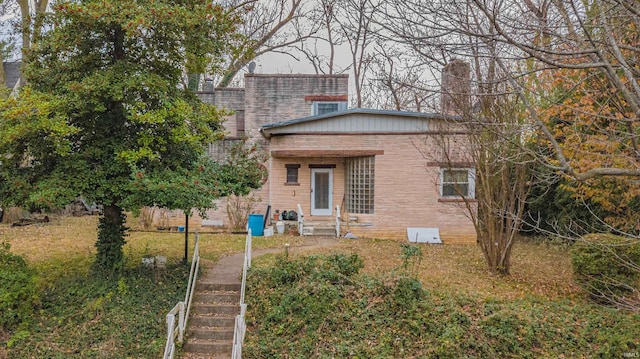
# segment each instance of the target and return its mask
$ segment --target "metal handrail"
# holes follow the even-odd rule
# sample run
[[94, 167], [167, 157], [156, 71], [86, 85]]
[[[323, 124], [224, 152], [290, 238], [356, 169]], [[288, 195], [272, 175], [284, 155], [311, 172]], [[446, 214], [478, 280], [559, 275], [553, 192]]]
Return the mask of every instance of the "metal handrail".
[[232, 359], [241, 359], [242, 355], [242, 344], [243, 344], [246, 331], [245, 314], [247, 306], [244, 301], [245, 297], [246, 283], [247, 272], [251, 265], [251, 254], [252, 240], [251, 229], [248, 229], [248, 232], [245, 243], [245, 251], [243, 263], [242, 279], [240, 295], [240, 314], [236, 316], [233, 336]]
[[192, 302], [193, 297], [195, 290], [196, 285], [195, 284], [198, 274], [200, 261], [199, 250], [199, 234], [200, 233], [196, 232], [195, 237], [195, 242], [193, 258], [190, 273], [189, 280], [185, 297], [184, 303], [186, 303], [186, 310], [184, 318], [184, 322], [182, 326], [183, 329], [180, 338], [180, 342], [182, 342], [184, 331], [186, 328], [188, 320]]
[[179, 326], [180, 325], [176, 326], [176, 321], [175, 316], [183, 311], [183, 302], [179, 302], [172, 308], [167, 315], [167, 339], [163, 359], [170, 359], [174, 357], [176, 345], [175, 344], [175, 339], [179, 334]]
[[302, 210], [302, 208], [300, 204], [297, 204], [298, 214], [298, 231], [299, 235], [303, 235], [304, 231], [304, 214]]
[[[185, 300], [177, 303], [169, 312], [166, 317], [167, 325], [167, 340], [163, 357], [165, 359], [172, 359], [175, 353], [176, 339], [179, 343], [183, 342], [192, 301], [193, 296], [195, 289], [195, 283], [198, 274], [200, 261], [199, 252], [199, 232], [195, 233], [195, 242], [193, 258], [191, 265], [190, 273], [185, 296]], [[176, 315], [178, 315], [178, 320], [176, 324]]]
[[338, 204], [336, 207], [336, 238], [340, 238], [341, 234], [340, 223], [341, 218], [340, 215], [340, 207]]

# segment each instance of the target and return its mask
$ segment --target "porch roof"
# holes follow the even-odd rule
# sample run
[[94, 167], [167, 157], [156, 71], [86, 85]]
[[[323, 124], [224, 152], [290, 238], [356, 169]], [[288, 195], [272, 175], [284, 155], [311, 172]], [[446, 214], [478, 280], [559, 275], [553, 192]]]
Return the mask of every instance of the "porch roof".
[[423, 113], [400, 111], [355, 108], [318, 115], [271, 123], [263, 125], [260, 130], [264, 137], [269, 138], [276, 135], [307, 133], [395, 133], [424, 133], [429, 129], [429, 122], [436, 120], [455, 120], [455, 117], [432, 113]]
[[270, 152], [273, 157], [286, 158], [315, 157], [333, 158], [356, 157], [383, 155], [385, 150], [274, 150]]

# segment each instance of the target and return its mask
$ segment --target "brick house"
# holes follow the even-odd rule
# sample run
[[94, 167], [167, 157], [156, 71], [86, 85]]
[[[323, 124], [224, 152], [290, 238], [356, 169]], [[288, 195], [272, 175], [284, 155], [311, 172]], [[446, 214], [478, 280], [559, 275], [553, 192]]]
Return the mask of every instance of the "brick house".
[[[474, 193], [474, 170], [472, 164], [465, 160], [464, 151], [458, 144], [464, 143], [464, 134], [454, 117], [448, 115], [360, 109], [347, 109], [348, 91], [348, 75], [271, 75], [245, 74], [245, 87], [220, 89], [200, 92], [199, 96], [203, 101], [236, 111], [226, 120], [227, 140], [211, 145], [209, 151], [212, 156], [223, 156], [226, 145], [242, 138], [260, 144], [270, 155], [268, 163], [269, 178], [263, 187], [254, 194], [261, 199], [253, 208], [263, 215], [268, 204], [275, 211], [296, 210], [300, 204], [306, 222], [335, 222], [337, 205], [340, 209], [342, 235], [347, 231], [357, 236], [393, 238], [407, 238], [407, 228], [422, 228], [437, 229], [443, 243], [476, 243], [476, 233], [459, 192], [471, 197]], [[210, 210], [202, 225], [223, 225], [227, 223], [224, 201], [219, 201], [217, 210]]]

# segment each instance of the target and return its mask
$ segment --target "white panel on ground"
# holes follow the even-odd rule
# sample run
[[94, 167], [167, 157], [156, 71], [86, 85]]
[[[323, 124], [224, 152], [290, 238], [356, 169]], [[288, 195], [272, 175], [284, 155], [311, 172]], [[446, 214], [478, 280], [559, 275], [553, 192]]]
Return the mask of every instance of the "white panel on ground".
[[201, 223], [202, 226], [223, 226], [223, 221], [221, 220], [217, 220], [203, 219]]
[[415, 228], [407, 227], [407, 235], [409, 242], [419, 243], [423, 243], [442, 244], [440, 237], [438, 228]]

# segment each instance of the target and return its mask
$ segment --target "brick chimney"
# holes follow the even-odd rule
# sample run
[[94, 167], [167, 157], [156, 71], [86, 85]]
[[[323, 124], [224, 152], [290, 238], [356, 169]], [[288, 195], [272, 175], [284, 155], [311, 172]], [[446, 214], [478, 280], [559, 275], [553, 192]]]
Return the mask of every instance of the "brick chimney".
[[441, 90], [441, 113], [447, 115], [457, 115], [462, 116], [469, 113], [471, 107], [470, 64], [461, 60], [455, 59], [443, 67], [442, 71]]

